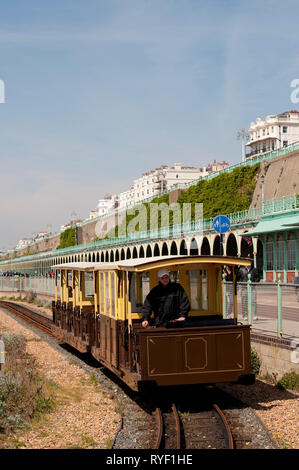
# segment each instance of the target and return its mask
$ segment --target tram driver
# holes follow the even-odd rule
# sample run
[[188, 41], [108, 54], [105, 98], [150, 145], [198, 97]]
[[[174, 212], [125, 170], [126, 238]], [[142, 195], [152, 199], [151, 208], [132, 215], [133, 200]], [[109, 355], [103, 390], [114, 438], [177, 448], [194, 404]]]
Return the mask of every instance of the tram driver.
[[147, 328], [151, 322], [150, 317], [153, 311], [154, 313], [154, 326], [164, 326], [169, 322], [184, 322], [186, 319], [190, 310], [190, 305], [188, 297], [180, 284], [175, 282], [170, 282], [170, 272], [166, 269], [162, 269], [158, 271], [158, 285], [151, 289], [144, 302], [142, 311], [143, 315], [142, 320], [142, 327]]

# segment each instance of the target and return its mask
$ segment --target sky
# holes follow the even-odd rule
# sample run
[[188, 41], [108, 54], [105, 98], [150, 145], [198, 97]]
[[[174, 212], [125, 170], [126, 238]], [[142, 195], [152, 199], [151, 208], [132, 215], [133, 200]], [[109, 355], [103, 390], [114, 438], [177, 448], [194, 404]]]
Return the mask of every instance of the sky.
[[134, 179], [160, 165], [178, 162], [188, 166], [201, 166], [214, 160], [235, 163], [241, 161], [241, 143], [236, 138], [237, 131], [249, 128], [251, 121], [297, 107], [291, 101], [291, 82], [299, 77], [299, 31], [298, 27], [299, 5], [298, 1], [254, 0], [137, 0], [0, 0], [0, 83], [5, 84], [5, 102], [0, 102], [0, 250], [14, 247], [20, 238], [30, 237], [37, 232], [49, 230], [56, 231], [75, 214], [84, 219], [106, 193], [117, 193], [129, 189]]

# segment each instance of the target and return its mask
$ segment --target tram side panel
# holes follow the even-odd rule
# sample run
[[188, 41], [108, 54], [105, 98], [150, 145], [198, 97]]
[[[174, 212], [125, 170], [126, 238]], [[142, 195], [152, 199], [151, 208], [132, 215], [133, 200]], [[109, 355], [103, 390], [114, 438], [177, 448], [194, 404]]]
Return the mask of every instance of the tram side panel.
[[226, 382], [236, 382], [242, 377], [250, 376], [251, 372], [250, 353], [250, 326], [237, 326], [182, 328], [173, 330], [164, 328], [144, 329], [137, 323], [129, 335], [126, 322], [114, 319], [100, 314], [96, 318], [92, 307], [84, 307], [79, 315], [79, 325], [71, 305], [57, 303], [52, 306], [55, 319], [55, 331], [59, 336], [60, 340], [69, 344], [82, 352], [91, 351], [94, 357], [114, 372], [132, 388], [137, 389], [139, 382], [147, 381], [154, 382], [158, 385], [169, 385]]
[[136, 385], [136, 380], [130, 377], [130, 373], [134, 373], [137, 370], [134, 349], [134, 342], [130, 341], [126, 322], [112, 318], [102, 314], [95, 316], [93, 306], [76, 307], [73, 309], [72, 303], [62, 303], [59, 301], [52, 303], [54, 325], [53, 323], [53, 330], [60, 341], [69, 344], [81, 352], [86, 352], [91, 351], [94, 357], [121, 377], [125, 377], [125, 381], [132, 386]]
[[53, 319], [53, 323], [52, 328], [54, 333], [60, 342], [66, 343], [83, 353], [90, 351], [94, 335], [93, 331], [93, 327], [91, 319], [94, 314], [92, 308], [82, 311], [77, 308], [73, 309], [72, 303], [68, 303], [57, 301], [52, 303]]
[[142, 381], [154, 381], [158, 385], [168, 385], [225, 382], [236, 382], [244, 376], [249, 377], [253, 380], [250, 359], [250, 326], [232, 326], [219, 328], [215, 327], [205, 327], [201, 328], [168, 330], [163, 328], [156, 329], [152, 331], [140, 331], [139, 335], [140, 341], [140, 365]]

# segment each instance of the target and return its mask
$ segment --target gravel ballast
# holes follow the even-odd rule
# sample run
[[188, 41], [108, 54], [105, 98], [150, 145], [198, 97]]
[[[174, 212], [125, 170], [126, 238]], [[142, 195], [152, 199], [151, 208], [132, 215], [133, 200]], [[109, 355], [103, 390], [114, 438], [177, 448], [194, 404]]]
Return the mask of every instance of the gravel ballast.
[[116, 404], [107, 390], [95, 381], [90, 371], [82, 369], [71, 355], [58, 346], [53, 340], [42, 340], [43, 334], [34, 332], [32, 328], [22, 326], [20, 322], [15, 320], [7, 313], [0, 309], [0, 330], [24, 335], [27, 341], [27, 352], [36, 358], [39, 372], [57, 389], [55, 410], [43, 416], [41, 420], [32, 423], [31, 430], [19, 430], [14, 433], [13, 438], [7, 440], [4, 446], [11, 448], [15, 446], [29, 449], [74, 448], [110, 448], [121, 421], [120, 413], [115, 410]]

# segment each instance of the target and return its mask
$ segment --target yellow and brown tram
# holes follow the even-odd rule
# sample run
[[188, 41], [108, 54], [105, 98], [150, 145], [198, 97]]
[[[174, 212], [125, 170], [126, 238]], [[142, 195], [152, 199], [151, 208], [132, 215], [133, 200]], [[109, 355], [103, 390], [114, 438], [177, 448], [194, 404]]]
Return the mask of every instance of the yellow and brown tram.
[[[55, 273], [55, 301], [53, 301], [53, 328], [62, 342], [70, 344], [81, 352], [90, 351], [95, 358], [112, 371], [134, 390], [138, 389], [143, 382], [154, 382], [157, 386], [225, 382], [253, 383], [254, 379], [251, 368], [250, 353], [250, 325], [237, 324], [237, 302], [236, 293], [234, 288], [234, 318], [226, 319], [223, 315], [223, 303], [222, 274], [224, 265], [230, 265], [234, 274], [234, 283], [236, 275], [234, 268], [238, 265], [250, 266], [251, 260], [228, 257], [201, 256], [166, 256], [160, 257], [124, 260], [113, 263], [93, 263], [85, 262], [64, 264], [53, 266]], [[189, 298], [191, 307], [187, 321], [181, 326], [176, 324], [175, 328], [159, 327], [141, 328], [142, 306], [146, 296], [157, 283], [157, 272], [164, 267], [170, 271], [171, 282], [179, 282], [184, 288]]]

